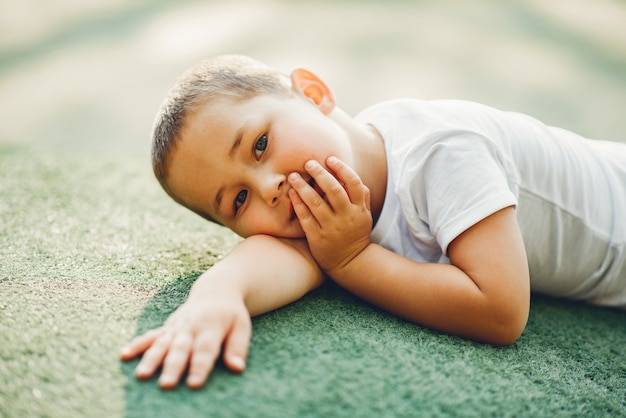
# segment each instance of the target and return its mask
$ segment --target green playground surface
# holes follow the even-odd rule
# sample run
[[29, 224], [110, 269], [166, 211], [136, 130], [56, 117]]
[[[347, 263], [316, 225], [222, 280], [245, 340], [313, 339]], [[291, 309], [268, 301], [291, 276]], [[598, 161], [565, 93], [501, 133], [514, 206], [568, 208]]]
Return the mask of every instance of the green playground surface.
[[533, 295], [529, 324], [520, 339], [511, 347], [494, 347], [447, 336], [399, 319], [363, 302], [330, 282], [288, 307], [255, 318], [248, 368], [242, 375], [230, 374], [220, 362], [204, 389], [192, 391], [183, 386], [167, 393], [157, 388], [155, 379], [142, 382], [133, 377], [134, 362], [120, 363], [117, 350], [132, 337], [161, 324], [184, 300], [194, 279], [232, 249], [240, 240], [229, 231], [207, 222], [170, 201], [152, 176], [149, 159], [149, 135], [152, 119], [167, 89], [185, 68], [204, 57], [220, 53], [244, 53], [287, 71], [296, 66], [307, 66], [329, 82], [341, 106], [351, 114], [372, 103], [394, 97], [463, 98], [526, 113], [590, 137], [626, 142], [623, 114], [626, 104], [626, 3], [615, 0], [603, 0], [592, 3], [480, 0], [427, 2], [391, 1], [200, 1], [16, 2], [0, 0], [4, 11], [0, 25], [0, 417], [210, 417], [623, 416], [626, 410], [626, 313]]

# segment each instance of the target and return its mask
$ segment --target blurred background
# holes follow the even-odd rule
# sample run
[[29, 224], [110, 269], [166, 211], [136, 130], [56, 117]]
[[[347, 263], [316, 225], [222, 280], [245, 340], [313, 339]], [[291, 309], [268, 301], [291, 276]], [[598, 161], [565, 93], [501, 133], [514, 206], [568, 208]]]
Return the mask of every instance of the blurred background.
[[571, 129], [589, 137], [626, 141], [626, 3], [622, 0], [458, 0], [420, 1], [398, 0], [258, 0], [254, 1], [80, 0], [0, 0], [0, 145], [30, 147], [39, 150], [81, 151], [148, 156], [151, 121], [166, 91], [183, 70], [207, 56], [224, 53], [247, 54], [287, 72], [294, 66], [306, 66], [330, 83], [342, 108], [352, 114], [380, 100], [401, 97], [438, 98], [462, 98], [481, 102], [500, 108], [528, 113], [548, 123]]

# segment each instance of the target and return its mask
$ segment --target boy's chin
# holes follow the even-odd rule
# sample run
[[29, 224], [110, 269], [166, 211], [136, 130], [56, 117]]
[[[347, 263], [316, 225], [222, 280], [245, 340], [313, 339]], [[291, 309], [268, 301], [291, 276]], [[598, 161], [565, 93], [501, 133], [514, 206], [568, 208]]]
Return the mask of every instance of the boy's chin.
[[[293, 228], [288, 228], [283, 230], [276, 233], [263, 232], [259, 232], [245, 235], [237, 234], [244, 238], [247, 238], [254, 235], [267, 235], [272, 236], [276, 238], [283, 239], [306, 239], [306, 235], [298, 223], [298, 226]], [[294, 222], [298, 222], [297, 220]]]
[[284, 233], [279, 235], [275, 235], [279, 238], [292, 239], [306, 239], [306, 237], [305, 233], [301, 230], [299, 232], [289, 233]]
[[306, 236], [297, 218], [291, 223], [290, 227], [282, 231], [275, 236], [282, 238], [293, 239], [305, 239]]

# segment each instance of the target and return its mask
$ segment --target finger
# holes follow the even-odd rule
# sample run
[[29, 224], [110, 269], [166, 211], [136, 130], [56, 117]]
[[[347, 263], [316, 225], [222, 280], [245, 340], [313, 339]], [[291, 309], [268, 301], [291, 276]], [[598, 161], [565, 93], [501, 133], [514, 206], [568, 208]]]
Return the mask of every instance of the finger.
[[224, 360], [227, 367], [232, 371], [239, 374], [245, 370], [250, 341], [252, 330], [251, 322], [249, 317], [245, 317], [235, 322], [235, 323], [229, 335], [224, 348]]
[[371, 197], [369, 188], [366, 188], [368, 187], [364, 185], [364, 196], [363, 196], [365, 200], [366, 208], [368, 212], [371, 212]]
[[178, 333], [171, 342], [169, 349], [163, 363], [163, 367], [159, 381], [159, 386], [163, 389], [170, 389], [176, 386], [187, 366], [191, 351], [193, 340], [192, 333], [184, 332], [182, 333]]
[[302, 226], [305, 231], [309, 228], [314, 226], [318, 226], [317, 222], [313, 215], [308, 208], [308, 207], [301, 198], [296, 190], [292, 188], [289, 191], [289, 196], [295, 213]]
[[216, 333], [208, 332], [204, 332], [196, 336], [193, 347], [193, 351], [190, 362], [188, 375], [186, 383], [189, 388], [198, 389], [203, 386], [213, 368], [220, 351], [221, 341], [223, 339], [217, 337]]
[[331, 210], [328, 204], [323, 199], [318, 192], [313, 189], [307, 182], [305, 182], [301, 175], [297, 173], [291, 173], [288, 178], [289, 182], [292, 187], [290, 190], [290, 197], [292, 190], [297, 193], [298, 199], [292, 200], [296, 214], [301, 222], [306, 221], [311, 221], [313, 219], [321, 222], [331, 214]]
[[162, 332], [162, 328], [158, 328], [149, 331], [140, 336], [134, 338], [131, 342], [121, 349], [120, 354], [120, 359], [126, 361], [131, 360], [143, 353], [151, 346], [156, 339]]
[[134, 371], [137, 378], [142, 379], [150, 378], [161, 365], [166, 354], [167, 354], [172, 336], [170, 333], [163, 333], [157, 337], [149, 348], [145, 352], [141, 360]]
[[311, 176], [314, 180], [317, 186], [323, 192], [322, 201], [325, 197], [334, 210], [337, 210], [350, 203], [349, 196], [339, 180], [336, 178], [318, 162], [314, 160], [308, 160], [305, 165], [305, 169]]
[[332, 156], [327, 159], [326, 164], [342, 185], [348, 195], [351, 202], [356, 203], [362, 202], [366, 197], [365, 189], [367, 189], [358, 175], [350, 166], [336, 157]]

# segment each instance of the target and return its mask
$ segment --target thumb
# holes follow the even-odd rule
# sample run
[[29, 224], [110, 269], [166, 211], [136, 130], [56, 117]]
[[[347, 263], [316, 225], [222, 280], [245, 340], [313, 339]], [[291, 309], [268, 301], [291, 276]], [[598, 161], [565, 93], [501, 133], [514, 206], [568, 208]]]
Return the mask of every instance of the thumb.
[[366, 207], [366, 208], [370, 213], [371, 211], [371, 197], [369, 188], [365, 186], [363, 186], [364, 188], [364, 196]]
[[246, 368], [246, 364], [249, 348], [252, 330], [252, 326], [250, 317], [246, 316], [245, 317], [237, 319], [235, 321], [225, 343], [223, 356], [225, 364], [232, 372], [239, 373], [243, 372]]

